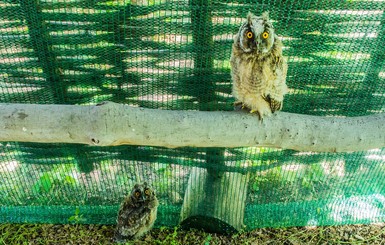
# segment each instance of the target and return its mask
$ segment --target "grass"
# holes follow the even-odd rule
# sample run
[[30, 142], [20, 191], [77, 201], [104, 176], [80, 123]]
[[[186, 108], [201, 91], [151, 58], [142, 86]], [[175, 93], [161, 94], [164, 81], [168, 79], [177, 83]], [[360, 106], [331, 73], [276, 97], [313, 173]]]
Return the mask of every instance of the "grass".
[[[352, 225], [336, 226], [314, 227], [269, 228], [264, 228], [232, 235], [228, 236], [217, 234], [212, 234], [201, 231], [193, 230], [185, 231], [176, 227], [171, 229], [163, 227], [158, 229], [154, 229], [148, 234], [139, 240], [127, 242], [126, 244], [165, 244], [169, 245], [186, 244], [201, 244], [205, 245], [214, 244], [291, 244], [295, 245], [300, 244], [384, 244], [385, 238], [385, 224], [373, 224], [371, 225]], [[113, 244], [112, 239], [114, 227], [105, 225], [64, 225], [42, 224], [0, 224], [0, 244], [109, 244]]]

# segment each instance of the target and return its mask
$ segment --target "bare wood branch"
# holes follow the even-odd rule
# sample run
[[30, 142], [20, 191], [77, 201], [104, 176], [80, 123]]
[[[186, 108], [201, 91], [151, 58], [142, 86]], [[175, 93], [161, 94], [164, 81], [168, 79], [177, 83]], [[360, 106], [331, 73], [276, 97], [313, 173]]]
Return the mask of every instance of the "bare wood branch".
[[259, 122], [258, 117], [244, 112], [226, 112], [176, 111], [138, 108], [109, 102], [98, 106], [15, 104], [0, 104], [0, 141], [40, 142], [45, 143], [78, 143], [103, 146], [121, 145], [125, 144], [159, 146], [172, 148], [189, 146], [196, 147], [228, 147], [257, 146], [281, 148], [302, 151], [327, 152], [336, 152], [359, 151], [385, 147], [385, 113], [367, 116], [347, 118], [321, 117], [280, 112]]

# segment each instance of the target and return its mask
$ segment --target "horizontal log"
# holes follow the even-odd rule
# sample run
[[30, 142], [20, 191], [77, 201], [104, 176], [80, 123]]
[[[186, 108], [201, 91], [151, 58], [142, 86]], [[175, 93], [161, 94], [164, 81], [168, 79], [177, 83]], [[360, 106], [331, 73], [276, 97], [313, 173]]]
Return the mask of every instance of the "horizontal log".
[[337, 152], [360, 151], [385, 147], [385, 113], [367, 116], [346, 118], [338, 117], [323, 117], [280, 112], [259, 122], [258, 116], [241, 111], [217, 111], [213, 112], [197, 111], [178, 111], [140, 108], [108, 102], [101, 105], [84, 106], [76, 105], [4, 104], [0, 104], [0, 141], [9, 141], [51, 143], [77, 143], [102, 146], [131, 145], [139, 145], [158, 146], [171, 148], [184, 147], [243, 147], [254, 146], [290, 149], [301, 151], [328, 152]]

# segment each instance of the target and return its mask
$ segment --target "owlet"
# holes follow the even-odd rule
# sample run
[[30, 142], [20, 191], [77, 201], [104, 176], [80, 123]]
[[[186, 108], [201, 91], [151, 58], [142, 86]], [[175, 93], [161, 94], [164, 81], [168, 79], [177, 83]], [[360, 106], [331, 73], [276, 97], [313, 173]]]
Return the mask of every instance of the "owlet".
[[274, 28], [269, 19], [268, 13], [266, 12], [259, 16], [255, 16], [249, 13], [246, 20], [241, 26], [235, 38], [232, 46], [231, 63], [231, 71], [233, 83], [232, 93], [236, 100], [235, 104], [241, 105], [250, 109], [252, 113], [256, 112], [262, 120], [264, 116], [268, 116], [282, 108], [284, 95], [286, 94], [288, 89], [286, 85], [287, 68], [287, 64], [282, 54], [282, 43], [274, 32]]
[[115, 232], [115, 241], [122, 242], [128, 240], [135, 239], [139, 238], [151, 229], [156, 219], [157, 215], [157, 208], [159, 204], [154, 192], [146, 183], [142, 184], [136, 184], [133, 189], [130, 195], [126, 197], [121, 205], [118, 213], [117, 224]]

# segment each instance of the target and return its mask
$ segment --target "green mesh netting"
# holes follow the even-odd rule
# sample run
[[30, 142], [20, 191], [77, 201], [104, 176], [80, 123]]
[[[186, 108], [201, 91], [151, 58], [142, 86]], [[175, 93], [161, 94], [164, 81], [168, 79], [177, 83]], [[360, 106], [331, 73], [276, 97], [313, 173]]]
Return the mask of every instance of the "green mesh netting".
[[[229, 61], [233, 36], [249, 11], [258, 15], [268, 10], [277, 32], [282, 39], [289, 66], [287, 83], [291, 90], [285, 98], [283, 111], [319, 116], [350, 117], [383, 112], [385, 104], [385, 1], [349, 0], [263, 0], [253, 1], [185, 0], [174, 1], [158, 0], [1, 0], [0, 5], [0, 103], [68, 104], [85, 105], [96, 104], [107, 100], [142, 107], [169, 110], [233, 110]], [[209, 149], [195, 148], [170, 149], [138, 146], [94, 147], [81, 145], [2, 142], [0, 156], [0, 222], [106, 223], [115, 223], [117, 209], [123, 198], [136, 182], [145, 180], [155, 187], [160, 204], [156, 225], [174, 226], [178, 224], [185, 194], [192, 170], [197, 168], [220, 174], [236, 172], [249, 176], [244, 221], [247, 229], [266, 226], [316, 225], [362, 223], [385, 221], [385, 149], [377, 149], [365, 152], [328, 154], [264, 148]]]

